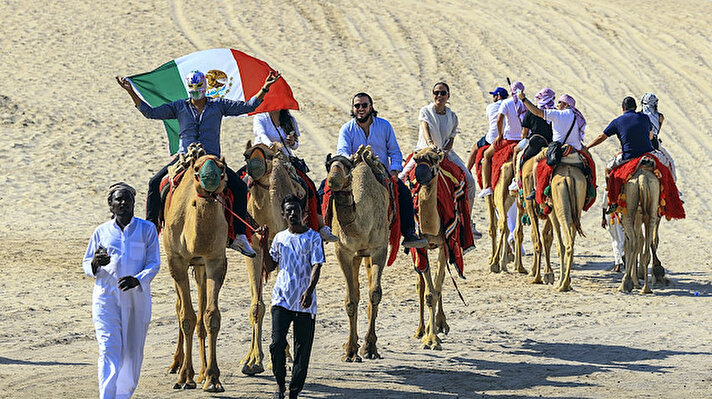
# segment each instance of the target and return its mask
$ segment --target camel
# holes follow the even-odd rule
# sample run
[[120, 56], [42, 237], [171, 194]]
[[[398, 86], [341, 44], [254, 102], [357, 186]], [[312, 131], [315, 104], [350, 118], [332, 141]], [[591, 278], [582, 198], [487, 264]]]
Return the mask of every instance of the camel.
[[[438, 249], [438, 261], [434, 280], [430, 267], [418, 275], [417, 290], [419, 301], [419, 324], [413, 337], [421, 340], [423, 349], [441, 350], [441, 340], [437, 334], [441, 332], [448, 335], [449, 329], [443, 309], [442, 296], [442, 289], [448, 260], [442, 223], [438, 210], [438, 190], [439, 170], [438, 166], [446, 154], [442, 152], [427, 147], [414, 154], [413, 158], [418, 164], [417, 168], [427, 167], [429, 171], [420, 173], [416, 172], [416, 178], [419, 184], [419, 189], [417, 194], [418, 208], [418, 226], [422, 237], [429, 241], [428, 250]], [[426, 326], [424, 319], [424, 311], [426, 303], [429, 311], [429, 320]]]
[[[531, 226], [531, 239], [534, 247], [533, 262], [530, 274], [532, 284], [554, 284], [554, 274], [551, 265], [551, 259], [550, 252], [553, 239], [553, 235], [551, 221], [547, 218], [544, 219], [543, 230], [539, 226], [540, 220], [537, 203], [534, 199], [528, 200], [521, 197], [517, 200], [518, 212], [517, 226], [515, 230], [515, 248], [521, 248], [523, 240], [523, 218], [529, 219]], [[534, 190], [535, 185], [533, 171], [537, 161], [532, 157], [523, 164], [521, 169], [522, 177], [522, 193], [529, 193]], [[522, 256], [521, 251], [517, 251], [515, 255], [515, 264], [518, 270], [522, 267]], [[546, 268], [542, 281], [541, 266], [541, 259], [542, 253], [544, 253], [546, 262]]]
[[575, 164], [581, 162], [578, 154], [574, 152], [571, 156], [562, 158], [561, 163], [555, 167], [551, 181], [551, 199], [553, 203], [553, 209], [549, 216], [558, 244], [558, 252], [561, 270], [557, 287], [558, 291], [562, 292], [571, 291], [571, 279], [570, 275], [573, 262], [575, 237], [577, 232], [583, 236], [580, 219], [586, 198], [587, 182], [582, 170]]
[[[492, 250], [489, 262], [490, 270], [495, 273], [506, 272], [506, 264], [513, 259], [512, 251], [508, 244], [509, 229], [507, 223], [507, 212], [514, 202], [515, 198], [509, 192], [508, 186], [512, 179], [513, 175], [513, 161], [508, 161], [501, 166], [499, 179], [494, 187], [494, 193], [486, 197], [489, 219], [489, 232], [492, 242]], [[519, 273], [528, 273], [519, 263], [516, 270]]]
[[388, 177], [387, 172], [369, 146], [365, 147], [361, 146], [350, 159], [338, 155], [333, 157], [329, 154], [326, 160], [328, 172], [327, 182], [332, 194], [330, 206], [333, 212], [332, 228], [334, 233], [339, 239], [335, 244], [335, 253], [346, 280], [345, 309], [349, 319], [349, 337], [343, 346], [344, 352], [342, 360], [348, 362], [360, 362], [361, 358], [358, 353], [357, 314], [360, 297], [359, 270], [362, 260], [365, 265], [368, 277], [369, 289], [369, 302], [367, 314], [369, 321], [368, 329], [360, 354], [368, 359], [380, 359], [377, 349], [376, 322], [378, 307], [382, 297], [381, 279], [383, 269], [386, 265], [389, 238], [390, 218], [388, 213], [389, 195], [387, 188], [380, 182]]
[[[190, 161], [180, 160], [188, 164], [187, 173], [191, 173], [181, 180], [164, 209], [165, 225], [163, 232], [163, 241], [169, 268], [177, 294], [176, 308], [180, 329], [177, 349], [169, 371], [179, 373], [174, 389], [196, 389], [192, 359], [192, 343], [194, 328], [198, 327], [201, 366], [197, 382], [204, 382], [202, 389], [209, 392], [223, 392], [224, 388], [219, 380], [220, 372], [217, 362], [216, 344], [222, 316], [218, 307], [218, 296], [227, 271], [226, 245], [228, 237], [228, 224], [225, 217], [224, 208], [216, 196], [224, 190], [226, 185], [225, 160], [212, 155], [205, 155], [201, 145], [191, 146], [189, 152]], [[188, 272], [189, 266], [193, 266], [197, 286], [198, 304], [197, 318], [192, 305]], [[208, 340], [208, 352], [206, 358], [205, 347], [206, 335]]]
[[[272, 240], [277, 233], [287, 228], [286, 223], [281, 215], [281, 201], [288, 194], [294, 194], [301, 198], [306, 197], [306, 192], [296, 179], [297, 175], [292, 165], [281, 150], [281, 144], [277, 143], [269, 146], [260, 143], [253, 146], [249, 140], [244, 154], [247, 161], [247, 173], [252, 179], [247, 205], [248, 211], [259, 226], [267, 226], [269, 234], [267, 241], [267, 249], [271, 244]], [[262, 339], [262, 324], [265, 312], [265, 307], [262, 297], [263, 276], [262, 271], [262, 249], [258, 236], [252, 235], [252, 245], [258, 255], [253, 258], [245, 257], [251, 291], [251, 304], [249, 314], [249, 318], [252, 328], [252, 335], [250, 348], [247, 354], [242, 360], [243, 365], [242, 372], [247, 375], [254, 375], [264, 372], [263, 362]]]
[[[644, 294], [653, 293], [649, 286], [647, 275], [651, 254], [656, 252], [658, 242], [657, 231], [660, 218], [658, 214], [659, 199], [661, 187], [660, 182], [653, 172], [655, 165], [653, 161], [643, 158], [635, 173], [624, 185], [622, 189], [625, 196], [626, 208], [621, 214], [621, 220], [625, 235], [625, 260], [627, 267], [622, 281], [618, 291], [632, 292], [633, 287], [639, 288], [638, 276], [645, 281], [640, 292]], [[663, 268], [658, 263], [654, 267], [654, 276], [665, 274], [655, 270], [656, 267]], [[638, 262], [638, 275], [633, 278], [633, 270]]]

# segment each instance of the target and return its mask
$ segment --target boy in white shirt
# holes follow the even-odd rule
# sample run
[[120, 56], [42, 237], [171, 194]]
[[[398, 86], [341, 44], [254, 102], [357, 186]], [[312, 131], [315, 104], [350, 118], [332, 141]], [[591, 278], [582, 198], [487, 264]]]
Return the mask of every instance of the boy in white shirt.
[[319, 278], [321, 266], [325, 262], [322, 239], [318, 233], [304, 225], [304, 205], [298, 197], [289, 194], [281, 202], [282, 215], [288, 224], [288, 229], [277, 233], [272, 243], [265, 265], [267, 272], [272, 272], [279, 264], [279, 270], [275, 283], [272, 299], [272, 341], [270, 348], [273, 371], [279, 389], [274, 394], [274, 398], [280, 399], [285, 398], [286, 388], [286, 338], [289, 325], [293, 323], [294, 349], [294, 364], [289, 389], [289, 398], [297, 398], [304, 385], [314, 336], [317, 303], [314, 291]]

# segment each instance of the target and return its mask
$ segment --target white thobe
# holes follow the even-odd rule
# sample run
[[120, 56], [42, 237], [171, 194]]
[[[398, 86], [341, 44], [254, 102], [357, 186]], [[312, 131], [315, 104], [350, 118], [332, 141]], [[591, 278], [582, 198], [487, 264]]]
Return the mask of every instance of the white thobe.
[[622, 226], [618, 217], [612, 218], [607, 214], [606, 219], [608, 226], [608, 230], [612, 240], [612, 250], [614, 258], [614, 264], [618, 265], [623, 263], [624, 249], [625, 237], [624, 232]]
[[[146, 335], [151, 316], [151, 304], [150, 283], [160, 269], [160, 252], [156, 228], [152, 223], [134, 217], [122, 231], [113, 219], [97, 227], [91, 238], [83, 260], [83, 269], [88, 276], [96, 278], [93, 293], [93, 304], [92, 315], [99, 347], [98, 368], [99, 390], [100, 398], [130, 398], [138, 383]], [[109, 264], [99, 268], [95, 277], [92, 272], [91, 262], [99, 245], [105, 247], [111, 259]], [[121, 291], [118, 286], [118, 280], [125, 276], [132, 276], [139, 280], [140, 285], [127, 291]]]

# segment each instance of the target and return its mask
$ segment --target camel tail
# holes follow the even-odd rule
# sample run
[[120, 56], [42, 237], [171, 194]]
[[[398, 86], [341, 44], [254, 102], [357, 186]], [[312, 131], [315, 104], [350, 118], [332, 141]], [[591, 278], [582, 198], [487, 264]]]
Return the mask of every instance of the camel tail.
[[577, 201], [576, 192], [572, 177], [567, 176], [564, 181], [565, 188], [569, 195], [571, 218], [572, 223], [577, 232], [583, 237], [586, 237], [582, 229], [580, 221], [580, 214], [581, 210], [578, 208]]

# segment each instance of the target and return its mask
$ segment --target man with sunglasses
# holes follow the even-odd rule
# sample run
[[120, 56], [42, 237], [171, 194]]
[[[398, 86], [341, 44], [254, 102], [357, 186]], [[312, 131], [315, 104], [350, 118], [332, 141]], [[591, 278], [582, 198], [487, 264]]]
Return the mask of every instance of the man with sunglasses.
[[[391, 176], [397, 176], [402, 169], [403, 158], [393, 128], [387, 120], [377, 117], [377, 112], [373, 107], [372, 97], [366, 93], [361, 92], [353, 96], [351, 106], [351, 113], [352, 119], [344, 124], [340, 130], [337, 146], [337, 154], [349, 157], [356, 152], [361, 145], [365, 146], [370, 145], [376, 155], [390, 172]], [[415, 234], [414, 214], [412, 197], [410, 191], [400, 179], [396, 179], [398, 191], [398, 200], [400, 211], [401, 232], [404, 238], [402, 245], [406, 248], [421, 248], [427, 245], [427, 241]]]
[[[191, 71], [186, 77], [189, 98], [175, 101], [153, 108], [140, 99], [127, 78], [116, 77], [118, 84], [128, 92], [135, 105], [147, 119], [177, 119], [180, 127], [178, 152], [185, 154], [190, 144], [198, 142], [202, 144], [207, 154], [220, 156], [220, 131], [223, 116], [236, 116], [252, 112], [260, 105], [270, 86], [280, 78], [279, 72], [270, 72], [259, 92], [248, 101], [238, 101], [221, 98], [206, 97], [207, 84], [205, 75], [199, 71]], [[158, 227], [159, 212], [161, 204], [159, 186], [161, 181], [167, 173], [168, 167], [178, 161], [177, 155], [150, 179], [146, 207], [146, 220], [151, 221]], [[247, 186], [232, 169], [227, 168], [227, 185], [234, 197], [233, 212], [246, 220], [246, 202]], [[231, 243], [230, 247], [249, 257], [257, 256], [245, 235], [245, 225], [236, 219], [234, 225], [235, 240]]]

